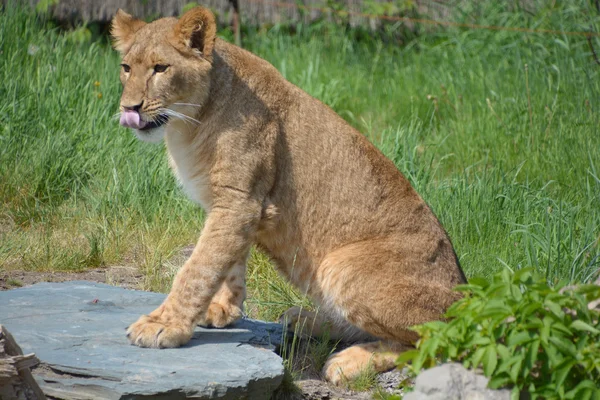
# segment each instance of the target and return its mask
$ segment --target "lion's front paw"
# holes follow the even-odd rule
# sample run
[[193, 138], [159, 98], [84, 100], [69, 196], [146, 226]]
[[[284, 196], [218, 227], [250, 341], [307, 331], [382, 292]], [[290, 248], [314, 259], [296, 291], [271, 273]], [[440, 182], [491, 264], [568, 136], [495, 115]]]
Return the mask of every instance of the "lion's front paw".
[[193, 334], [193, 326], [191, 327], [187, 324], [174, 320], [166, 321], [161, 318], [150, 315], [144, 315], [136, 322], [127, 328], [127, 336], [132, 344], [142, 347], [161, 348], [173, 348], [178, 347], [188, 342], [191, 338]]

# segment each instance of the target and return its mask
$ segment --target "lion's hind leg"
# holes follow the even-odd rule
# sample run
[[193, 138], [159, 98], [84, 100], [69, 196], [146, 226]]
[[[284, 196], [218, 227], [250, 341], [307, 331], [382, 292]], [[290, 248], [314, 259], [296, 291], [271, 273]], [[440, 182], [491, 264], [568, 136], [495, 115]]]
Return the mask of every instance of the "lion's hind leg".
[[425, 249], [418, 252], [399, 238], [386, 238], [355, 243], [342, 247], [328, 254], [319, 267], [317, 276], [324, 300], [330, 309], [356, 327], [380, 340], [355, 345], [331, 356], [325, 365], [324, 374], [327, 379], [336, 384], [355, 378], [370, 363], [378, 373], [394, 367], [394, 361], [402, 350], [410, 348], [418, 339], [418, 335], [409, 328], [415, 325], [442, 318], [448, 307], [461, 296], [451, 289], [463, 279], [449, 243], [437, 242], [424, 237], [420, 244]]

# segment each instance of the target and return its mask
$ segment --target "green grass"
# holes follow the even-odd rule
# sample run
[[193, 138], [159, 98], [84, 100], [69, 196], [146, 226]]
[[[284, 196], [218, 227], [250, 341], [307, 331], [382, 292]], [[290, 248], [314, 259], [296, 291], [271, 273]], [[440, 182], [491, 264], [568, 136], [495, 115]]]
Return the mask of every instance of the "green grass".
[[[590, 280], [600, 267], [600, 66], [595, 64], [585, 37], [437, 28], [400, 46], [391, 34], [379, 36], [322, 23], [289, 30], [279, 26], [246, 33], [245, 47], [273, 63], [288, 79], [325, 102], [366, 135], [393, 161], [432, 207], [448, 231], [467, 275], [489, 275], [506, 266], [514, 270], [531, 266], [545, 273], [549, 282], [564, 277], [574, 280]], [[176, 266], [169, 262], [181, 247], [195, 242], [203, 222], [203, 213], [184, 197], [168, 169], [164, 148], [139, 142], [114, 118], [119, 102], [118, 56], [104, 40], [82, 44], [26, 12], [8, 8], [0, 12], [0, 255], [0, 269], [53, 270], [79, 271], [89, 267], [118, 264], [135, 264], [146, 274], [145, 289], [167, 291]], [[454, 16], [474, 23], [570, 30], [600, 29], [598, 14], [583, 0], [567, 5], [544, 6], [533, 15], [480, 2], [474, 18]], [[263, 254], [254, 253], [249, 266], [249, 310], [252, 316], [274, 320], [286, 307], [307, 302], [278, 277]]]
[[7, 283], [8, 286], [17, 287], [22, 287], [23, 285], [23, 284], [20, 280], [9, 278], [6, 283]]

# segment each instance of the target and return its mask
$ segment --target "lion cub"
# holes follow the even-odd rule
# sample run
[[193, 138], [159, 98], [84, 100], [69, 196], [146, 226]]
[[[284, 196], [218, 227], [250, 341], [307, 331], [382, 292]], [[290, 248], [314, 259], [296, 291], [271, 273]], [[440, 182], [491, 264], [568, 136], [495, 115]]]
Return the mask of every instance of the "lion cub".
[[[452, 287], [465, 281], [449, 238], [432, 212], [394, 165], [363, 136], [328, 107], [285, 80], [273, 66], [253, 54], [217, 38], [214, 17], [209, 10], [197, 6], [179, 18], [163, 18], [148, 24], [119, 10], [111, 23], [114, 46], [121, 54], [121, 125], [131, 128], [140, 140], [155, 142], [165, 140], [171, 166], [187, 194], [207, 211], [207, 220], [192, 255], [177, 274], [170, 293], [162, 305], [130, 326], [126, 334], [134, 345], [159, 348], [176, 347], [189, 341], [197, 324], [224, 327], [241, 317], [245, 291], [245, 264], [253, 243], [269, 254], [280, 272], [321, 306], [317, 326], [330, 326], [331, 336], [360, 343], [331, 356], [324, 368], [324, 376], [335, 384], [355, 376], [370, 363], [379, 371], [389, 370], [403, 345], [410, 345], [417, 337], [408, 327], [439, 318], [458, 297]], [[305, 318], [306, 314], [292, 308], [287, 315], [293, 319]]]

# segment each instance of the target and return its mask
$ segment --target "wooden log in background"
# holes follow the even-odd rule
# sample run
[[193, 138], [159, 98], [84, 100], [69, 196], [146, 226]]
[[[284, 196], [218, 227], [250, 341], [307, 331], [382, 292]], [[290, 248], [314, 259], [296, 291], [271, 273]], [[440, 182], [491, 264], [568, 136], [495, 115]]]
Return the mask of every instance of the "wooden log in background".
[[0, 399], [13, 400], [45, 400], [46, 397], [37, 384], [31, 373], [30, 368], [38, 364], [39, 360], [32, 354], [24, 355], [21, 349], [17, 344], [12, 336], [4, 326], [0, 325]]
[[[317, 10], [303, 11], [294, 6], [299, 4], [311, 7], [326, 8], [328, 0], [205, 0], [193, 2], [186, 0], [80, 0], [54, 0], [58, 3], [49, 7], [53, 17], [61, 21], [76, 22], [109, 22], [119, 7], [140, 18], [149, 19], [165, 16], [179, 16], [186, 7], [197, 4], [210, 8], [216, 14], [220, 24], [230, 25], [235, 17], [232, 11], [234, 3], [238, 3], [242, 24], [256, 25], [303, 21], [308, 22], [324, 17], [330, 17]], [[417, 16], [430, 19], [447, 20], [454, 8], [469, 4], [476, 4], [477, 0], [413, 0], [412, 2], [396, 0], [368, 0], [369, 3], [359, 0], [330, 0], [329, 3], [335, 3], [345, 10], [353, 12], [363, 12], [369, 8], [364, 5], [377, 3], [414, 4], [414, 9], [403, 16]], [[350, 25], [369, 25], [374, 28], [381, 22], [376, 19], [349, 15]], [[509, 4], [527, 9], [529, 12], [533, 12], [539, 0], [511, 0]], [[40, 2], [52, 3], [53, 0], [2, 0], [3, 5], [9, 3], [34, 7]]]

